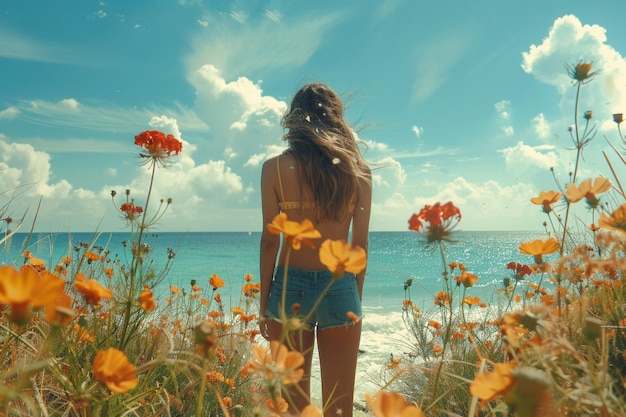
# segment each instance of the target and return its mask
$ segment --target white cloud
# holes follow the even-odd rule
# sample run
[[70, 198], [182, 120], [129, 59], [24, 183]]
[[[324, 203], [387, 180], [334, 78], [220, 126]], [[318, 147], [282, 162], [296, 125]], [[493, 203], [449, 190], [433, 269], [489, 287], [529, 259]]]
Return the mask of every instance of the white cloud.
[[519, 141], [515, 146], [503, 149], [499, 151], [503, 154], [507, 171], [513, 174], [514, 178], [518, 181], [522, 179], [528, 180], [528, 178], [537, 175], [546, 176], [550, 168], [559, 168], [564, 162], [557, 153], [554, 146], [548, 145], [532, 146], [526, 145], [523, 141]]
[[78, 109], [80, 105], [80, 103], [76, 100], [72, 98], [68, 99], [64, 99], [59, 102], [60, 106], [61, 106], [68, 109], [69, 110], [74, 111]]
[[567, 74], [564, 64], [575, 65], [581, 61], [594, 63], [593, 69], [600, 71], [596, 78], [583, 87], [584, 92], [581, 104], [583, 110], [591, 109], [602, 119], [609, 119], [611, 114], [623, 111], [626, 107], [626, 62], [620, 53], [607, 43], [606, 29], [598, 25], [583, 24], [575, 15], [566, 15], [555, 20], [546, 38], [538, 45], [531, 45], [528, 51], [523, 53], [522, 69], [542, 82], [555, 86], [562, 95], [561, 110], [564, 115], [572, 114], [574, 95], [573, 81]]
[[424, 131], [425, 130], [421, 127], [416, 126], [418, 125], [413, 125], [411, 129], [414, 134], [415, 134], [417, 138], [420, 138]]
[[508, 100], [504, 100], [497, 102], [494, 106], [499, 118], [502, 122], [502, 130], [505, 136], [514, 136], [514, 128], [510, 124], [510, 120], [511, 116], [510, 111], [511, 102]]
[[14, 106], [11, 106], [1, 111], [0, 112], [0, 119], [12, 119], [16, 117], [20, 114], [20, 109]]
[[537, 134], [538, 138], [543, 140], [547, 139], [551, 137], [551, 128], [550, 124], [546, 119], [543, 113], [540, 113], [532, 119], [532, 124], [536, 134]]

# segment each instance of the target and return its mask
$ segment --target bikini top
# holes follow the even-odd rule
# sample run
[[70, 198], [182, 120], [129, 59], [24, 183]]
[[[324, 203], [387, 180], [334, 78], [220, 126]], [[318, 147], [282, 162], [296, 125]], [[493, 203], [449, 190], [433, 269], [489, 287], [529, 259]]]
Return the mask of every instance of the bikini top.
[[315, 203], [307, 201], [303, 202], [297, 201], [285, 201], [284, 193], [281, 176], [280, 169], [279, 157], [276, 158], [277, 164], [277, 170], [281, 201], [279, 203], [279, 207], [281, 211], [293, 209], [315, 209]]

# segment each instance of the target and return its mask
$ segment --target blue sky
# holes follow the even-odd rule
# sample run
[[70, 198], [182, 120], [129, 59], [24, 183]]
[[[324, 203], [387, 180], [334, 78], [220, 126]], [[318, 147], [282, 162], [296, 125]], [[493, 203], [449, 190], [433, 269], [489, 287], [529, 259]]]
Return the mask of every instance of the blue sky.
[[145, 167], [139, 166], [133, 139], [142, 130], [156, 129], [173, 134], [185, 142], [183, 152], [168, 169], [158, 170], [153, 196], [175, 201], [157, 227], [162, 231], [261, 231], [259, 182], [261, 162], [282, 150], [280, 118], [294, 92], [306, 82], [323, 81], [340, 93], [347, 104], [346, 116], [368, 148], [364, 157], [375, 165], [372, 230], [406, 230], [408, 218], [425, 204], [452, 201], [462, 210], [461, 230], [541, 230], [545, 215], [528, 201], [542, 190], [556, 189], [551, 166], [560, 182], [566, 182], [575, 161], [567, 128], [573, 124], [574, 89], [563, 65], [592, 60], [603, 72], [583, 89], [582, 110], [593, 109], [598, 135], [587, 150], [580, 178], [609, 174], [601, 152], [608, 147], [602, 136], [617, 138], [611, 114], [626, 111], [626, 31], [619, 1], [487, 1], [483, 2], [390, 0], [330, 1], [252, 1], [166, 0], [112, 1], [69, 0], [62, 2], [15, 0], [0, 3], [0, 192], [0, 202], [15, 219], [27, 211], [24, 228], [29, 229], [40, 197], [41, 205], [34, 228], [40, 231], [120, 231], [125, 229], [109, 194], [129, 189], [139, 205], [144, 201], [149, 178]]

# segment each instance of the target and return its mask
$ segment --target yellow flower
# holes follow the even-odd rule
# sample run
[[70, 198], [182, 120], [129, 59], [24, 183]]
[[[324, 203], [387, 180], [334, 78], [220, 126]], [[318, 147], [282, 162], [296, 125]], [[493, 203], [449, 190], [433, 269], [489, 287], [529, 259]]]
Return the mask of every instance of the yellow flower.
[[608, 229], [613, 230], [618, 230], [626, 234], [626, 203], [622, 204], [622, 205], [612, 212], [610, 216], [606, 215], [605, 213], [601, 213], [599, 223], [600, 228]]
[[345, 272], [349, 272], [357, 274], [365, 269], [367, 262], [365, 250], [359, 246], [353, 246], [349, 244], [344, 240], [333, 240], [327, 239], [322, 244], [319, 251], [319, 259], [332, 273], [334, 278], [339, 278], [343, 277]]
[[267, 230], [271, 233], [277, 235], [282, 233], [285, 239], [291, 246], [295, 250], [299, 250], [302, 243], [311, 248], [315, 247], [309, 239], [321, 238], [320, 232], [316, 229], [311, 221], [305, 218], [302, 222], [288, 221], [286, 213], [280, 213], [267, 225]]
[[611, 183], [607, 178], [599, 177], [595, 179], [593, 186], [591, 182], [593, 180], [589, 178], [580, 183], [578, 187], [573, 183], [568, 184], [565, 194], [570, 203], [575, 203], [585, 198], [590, 208], [597, 208], [599, 201], [596, 195], [608, 191], [611, 187]]
[[513, 374], [514, 365], [510, 363], [496, 363], [492, 372], [482, 372], [478, 373], [470, 384], [470, 391], [472, 395], [482, 400], [482, 404], [486, 403], [508, 393], [513, 388], [515, 381]]
[[155, 300], [154, 300], [152, 291], [146, 288], [140, 292], [138, 299], [139, 304], [142, 309], [148, 312], [155, 310], [156, 306]]
[[550, 213], [552, 210], [551, 205], [557, 202], [562, 196], [562, 194], [554, 191], [546, 191], [548, 192], [541, 191], [539, 196], [531, 198], [530, 201], [534, 204], [543, 206], [543, 211], [546, 213]]
[[45, 306], [47, 310], [56, 308], [57, 301], [64, 293], [65, 280], [45, 271], [40, 275], [32, 266], [25, 266], [18, 270], [10, 266], [2, 266], [0, 269], [0, 305], [4, 305], [9, 306], [11, 311], [9, 317], [15, 324], [25, 324], [30, 321], [33, 310], [39, 310]]
[[209, 283], [212, 287], [214, 291], [224, 286], [225, 285], [223, 279], [217, 275], [212, 273]]
[[92, 305], [97, 306], [101, 304], [100, 301], [102, 299], [112, 299], [113, 295], [111, 290], [105, 288], [95, 280], [93, 279], [84, 280], [84, 277], [79, 273], [76, 280], [74, 284], [76, 290], [77, 290], [82, 294], [84, 299], [86, 303]]
[[522, 243], [519, 248], [520, 253], [530, 255], [534, 255], [536, 264], [542, 264], [543, 262], [542, 255], [550, 254], [558, 251], [560, 246], [558, 242], [555, 238], [552, 237], [546, 240], [536, 239], [537, 240]]
[[125, 354], [121, 351], [114, 348], [107, 348], [109, 349], [99, 351], [96, 355], [94, 359], [92, 368], [94, 377], [102, 382], [114, 393], [123, 393], [128, 391], [135, 387], [138, 383], [135, 366], [131, 364]]
[[396, 392], [379, 391], [373, 399], [369, 394], [365, 394], [365, 398], [374, 413], [375, 417], [425, 417], [424, 413], [416, 404], [408, 404], [404, 396]]

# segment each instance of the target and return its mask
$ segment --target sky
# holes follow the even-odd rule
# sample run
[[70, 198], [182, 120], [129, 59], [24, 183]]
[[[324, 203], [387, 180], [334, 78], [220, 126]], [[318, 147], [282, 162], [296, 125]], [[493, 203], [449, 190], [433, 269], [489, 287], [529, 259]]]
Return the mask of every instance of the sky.
[[621, 1], [534, 1], [396, 0], [321, 1], [269, 0], [225, 1], [207, 0], [67, 1], [6, 0], [0, 3], [0, 215], [23, 221], [19, 231], [76, 232], [128, 230], [118, 211], [128, 189], [136, 204], [144, 206], [151, 175], [140, 161], [133, 137], [144, 130], [160, 130], [183, 141], [183, 150], [168, 167], [157, 169], [148, 212], [154, 213], [159, 199], [173, 199], [155, 229], [161, 231], [259, 231], [263, 228], [260, 207], [260, 170], [265, 159], [284, 151], [280, 121], [294, 93], [307, 82], [322, 81], [338, 92], [346, 104], [346, 118], [363, 143], [363, 156], [373, 167], [372, 231], [406, 231], [409, 217], [427, 204], [452, 201], [463, 213], [458, 231], [504, 231], [542, 230], [546, 215], [529, 199], [567, 182], [576, 161], [568, 128], [574, 124], [575, 88], [565, 66], [590, 61], [601, 72], [581, 90], [580, 114], [593, 110], [591, 124], [598, 133], [585, 151], [578, 179], [609, 174], [603, 151], [618, 160], [608, 143], [621, 147], [612, 114], [626, 111], [626, 35]]

